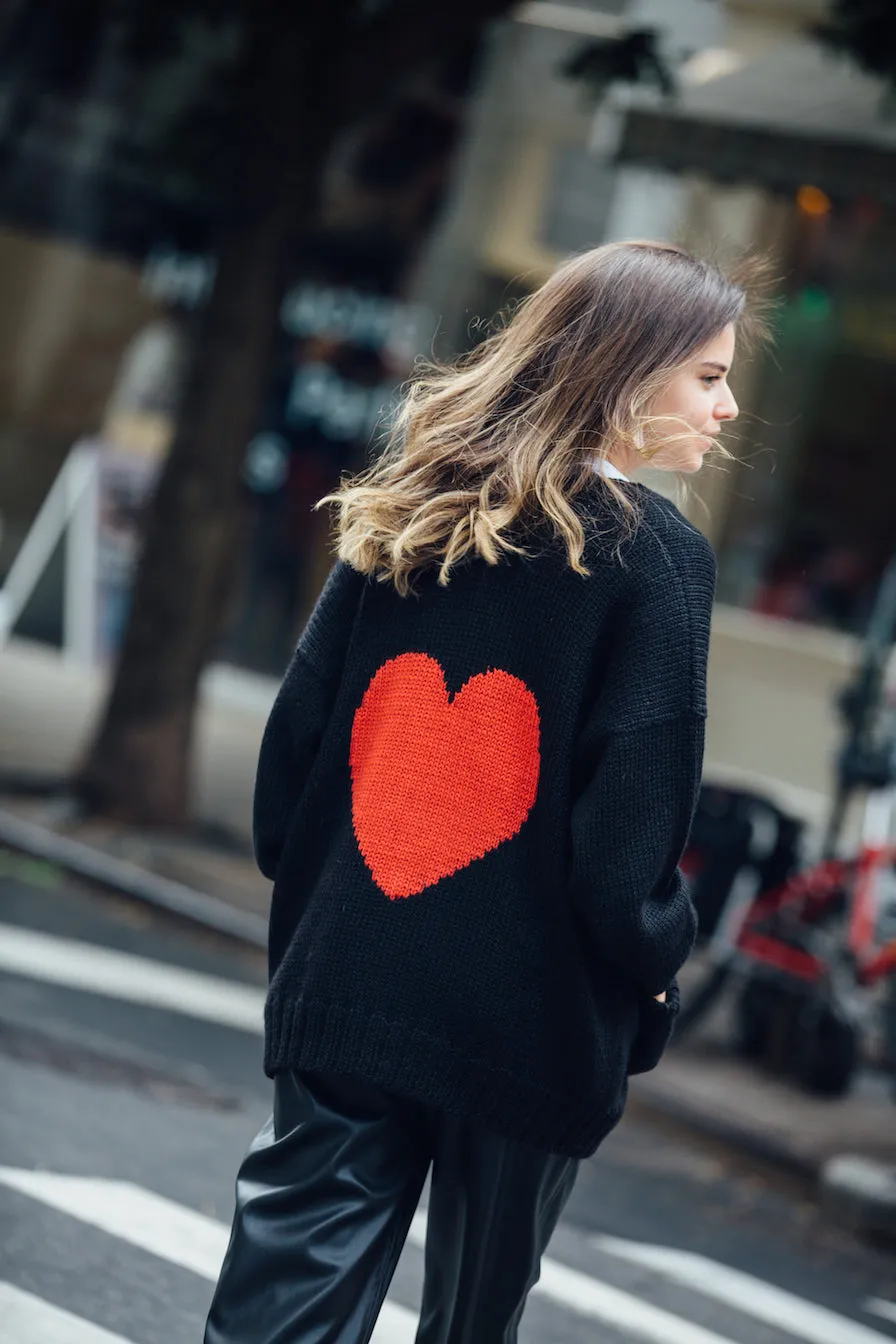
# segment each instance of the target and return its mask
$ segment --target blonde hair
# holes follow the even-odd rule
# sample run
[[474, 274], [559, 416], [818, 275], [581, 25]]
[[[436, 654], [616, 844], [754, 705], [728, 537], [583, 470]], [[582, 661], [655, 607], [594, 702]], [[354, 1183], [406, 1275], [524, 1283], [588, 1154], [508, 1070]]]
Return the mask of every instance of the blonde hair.
[[[573, 501], [593, 478], [594, 465], [622, 444], [643, 453], [651, 399], [697, 350], [744, 314], [746, 290], [715, 267], [668, 243], [607, 244], [571, 259], [519, 306], [505, 325], [453, 366], [424, 365], [411, 383], [380, 459], [317, 503], [337, 508], [338, 556], [359, 571], [393, 583], [402, 596], [413, 590], [413, 574], [437, 567], [439, 584], [448, 584], [452, 568], [475, 555], [492, 565], [508, 554], [529, 555], [523, 542], [546, 524], [565, 547], [570, 567], [584, 576], [585, 529]], [[608, 477], [604, 485], [617, 502], [620, 540], [637, 523], [633, 498]]]

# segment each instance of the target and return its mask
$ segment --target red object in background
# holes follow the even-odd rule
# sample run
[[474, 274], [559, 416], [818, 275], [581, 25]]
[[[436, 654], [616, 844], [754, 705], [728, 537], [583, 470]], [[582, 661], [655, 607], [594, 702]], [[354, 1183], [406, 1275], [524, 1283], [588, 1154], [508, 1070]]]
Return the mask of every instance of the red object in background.
[[738, 952], [754, 961], [804, 981], [816, 982], [829, 972], [827, 962], [800, 945], [801, 939], [841, 902], [847, 901], [849, 951], [853, 958], [857, 982], [868, 987], [896, 972], [896, 939], [880, 948], [874, 946], [875, 925], [874, 878], [884, 864], [896, 864], [896, 846], [878, 847], [865, 846], [856, 860], [826, 860], [800, 873], [781, 886], [757, 897], [744, 920], [736, 944]]
[[685, 876], [691, 881], [695, 880], [704, 869], [706, 862], [706, 856], [698, 848], [689, 848], [682, 857], [679, 864], [680, 869]]

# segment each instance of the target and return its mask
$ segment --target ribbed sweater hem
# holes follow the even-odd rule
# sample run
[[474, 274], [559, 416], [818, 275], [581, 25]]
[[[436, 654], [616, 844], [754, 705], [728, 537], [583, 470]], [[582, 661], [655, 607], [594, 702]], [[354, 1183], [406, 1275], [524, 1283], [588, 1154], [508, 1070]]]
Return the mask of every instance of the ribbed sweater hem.
[[423, 1029], [354, 1007], [314, 999], [282, 1000], [270, 998], [266, 1007], [264, 1071], [271, 1077], [279, 1073], [304, 1070], [356, 1077], [382, 1089], [492, 1130], [510, 1139], [573, 1158], [589, 1157], [620, 1120], [626, 1100], [626, 1079], [614, 1080], [615, 1085], [600, 1102], [592, 1096], [584, 1101], [548, 1092], [504, 1067], [469, 1055]]

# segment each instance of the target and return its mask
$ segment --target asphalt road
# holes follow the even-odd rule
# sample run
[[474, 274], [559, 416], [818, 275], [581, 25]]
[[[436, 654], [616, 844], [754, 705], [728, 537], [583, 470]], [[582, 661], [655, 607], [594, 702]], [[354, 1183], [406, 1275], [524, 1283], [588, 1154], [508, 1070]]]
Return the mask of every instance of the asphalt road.
[[[215, 1274], [226, 1240], [235, 1170], [246, 1145], [268, 1115], [269, 1087], [261, 1072], [257, 1013], [264, 980], [262, 959], [5, 856], [0, 878], [0, 1344], [171, 1344], [199, 1340]], [[633, 1110], [594, 1160], [585, 1164], [526, 1311], [521, 1338], [527, 1344], [615, 1344], [638, 1339], [660, 1344], [875, 1344], [896, 1339], [896, 1258], [840, 1233], [821, 1218], [806, 1188]], [[422, 1213], [394, 1278], [376, 1344], [411, 1344], [422, 1278]]]

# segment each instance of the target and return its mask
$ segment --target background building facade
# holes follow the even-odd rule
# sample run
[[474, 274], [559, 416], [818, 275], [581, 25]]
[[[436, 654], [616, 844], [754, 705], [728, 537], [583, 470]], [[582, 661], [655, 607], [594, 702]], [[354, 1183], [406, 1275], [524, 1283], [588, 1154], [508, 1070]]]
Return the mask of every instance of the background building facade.
[[[425, 82], [337, 154], [320, 230], [284, 296], [270, 398], [246, 456], [244, 483], [256, 521], [221, 658], [270, 676], [278, 674], [328, 563], [324, 522], [309, 504], [370, 452], [371, 432], [418, 353], [450, 355], [471, 345], [497, 310], [536, 287], [565, 255], [603, 241], [631, 237], [666, 237], [727, 263], [752, 250], [768, 255], [779, 279], [774, 350], [738, 368], [734, 387], [743, 410], [730, 463], [708, 467], [684, 505], [719, 551], [719, 585], [712, 653], [708, 772], [762, 783], [807, 812], [823, 809], [836, 733], [831, 697], [847, 677], [880, 572], [896, 545], [896, 464], [889, 440], [892, 372], [896, 346], [896, 108], [883, 83], [826, 51], [809, 30], [829, 13], [826, 0], [567, 0], [533, 0], [490, 31], [480, 47]], [[0, 23], [0, 572], [6, 573], [72, 444], [94, 435], [137, 462], [160, 462], [170, 441], [195, 315], [215, 278], [208, 246], [211, 198], [201, 172], [169, 148], [170, 129], [240, 44], [239, 28], [196, 28], [178, 58], [146, 65], [124, 90], [114, 28], [100, 26], [66, 50], [40, 7], [16, 5]], [[647, 29], [678, 88], [673, 97], [648, 78], [595, 85], [570, 77], [570, 63], [587, 43], [609, 43]], [[19, 624], [20, 634], [60, 641], [61, 552], [49, 566]]]

